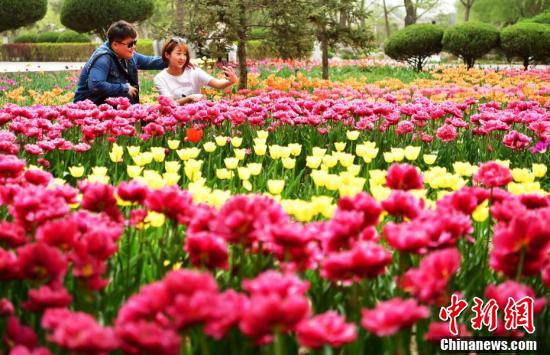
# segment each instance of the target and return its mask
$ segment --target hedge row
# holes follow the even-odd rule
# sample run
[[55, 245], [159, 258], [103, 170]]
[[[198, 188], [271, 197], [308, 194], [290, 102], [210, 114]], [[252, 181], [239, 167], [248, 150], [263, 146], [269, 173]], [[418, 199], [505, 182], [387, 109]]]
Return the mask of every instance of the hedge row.
[[91, 42], [91, 38], [88, 35], [79, 33], [74, 31], [65, 31], [63, 32], [54, 32], [32, 33], [24, 33], [16, 37], [14, 41], [16, 43], [87, 43]]
[[[11, 44], [5, 44], [0, 47], [0, 57], [2, 61], [53, 61], [84, 62], [88, 60], [93, 51], [97, 48], [97, 44], [87, 43], [15, 43]], [[148, 40], [138, 41], [137, 52], [147, 55], [153, 55], [154, 51], [152, 41]]]
[[427, 58], [444, 50], [462, 58], [464, 62], [469, 68], [473, 67], [475, 61], [483, 56], [493, 49], [498, 49], [510, 60], [517, 58], [521, 59], [526, 70], [532, 62], [548, 63], [550, 59], [550, 25], [531, 22], [522, 22], [506, 28], [499, 32], [495, 27], [487, 24], [472, 22], [468, 22], [445, 30], [439, 26], [428, 24], [417, 24], [409, 26], [392, 34], [385, 44], [385, 53], [392, 58], [398, 60], [407, 60], [416, 70], [421, 70]]

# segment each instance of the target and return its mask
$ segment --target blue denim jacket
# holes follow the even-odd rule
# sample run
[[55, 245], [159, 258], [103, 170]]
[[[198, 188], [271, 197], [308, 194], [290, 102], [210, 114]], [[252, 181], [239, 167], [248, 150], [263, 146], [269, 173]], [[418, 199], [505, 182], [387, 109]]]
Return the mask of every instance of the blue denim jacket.
[[74, 102], [82, 101], [88, 99], [92, 101], [98, 105], [104, 103], [107, 98], [112, 97], [127, 97], [131, 103], [139, 103], [139, 95], [132, 97], [128, 95], [129, 84], [138, 87], [138, 69], [162, 70], [167, 66], [160, 57], [152, 56], [147, 56], [137, 53], [130, 59], [126, 61], [127, 69], [127, 74], [120, 63], [118, 58], [106, 42], [101, 47], [97, 48], [83, 68], [81, 72], [74, 98]]

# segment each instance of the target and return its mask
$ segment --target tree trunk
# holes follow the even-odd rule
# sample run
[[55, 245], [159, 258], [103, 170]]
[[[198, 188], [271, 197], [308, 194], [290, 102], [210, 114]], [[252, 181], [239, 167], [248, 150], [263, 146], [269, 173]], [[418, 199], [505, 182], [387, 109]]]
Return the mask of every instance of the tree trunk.
[[322, 59], [322, 78], [328, 81], [329, 77], [329, 73], [328, 52], [328, 39], [324, 35], [322, 41], [321, 39]]
[[526, 71], [528, 70], [529, 63], [529, 59], [528, 57], [524, 57], [523, 60], [523, 64], [525, 72]]
[[246, 30], [247, 26], [246, 15], [247, 17], [245, 5], [243, 1], [239, 1], [238, 5], [239, 11], [239, 29], [237, 33], [238, 37], [237, 53], [239, 64], [239, 89], [247, 89], [247, 57], [246, 48], [247, 36]]
[[470, 21], [469, 20], [471, 9], [475, 0], [460, 0], [460, 1], [465, 8], [464, 21], [466, 22]]
[[384, 16], [385, 26], [386, 38], [389, 38], [390, 34], [389, 14], [385, 0], [383, 0], [383, 6]]
[[471, 7], [466, 7], [465, 10], [465, 14], [464, 21], [467, 22], [469, 21], [470, 11]]
[[412, 0], [404, 0], [404, 5], [406, 10], [405, 25], [405, 26], [409, 26], [410, 25], [415, 24], [417, 19], [416, 8], [413, 4]]

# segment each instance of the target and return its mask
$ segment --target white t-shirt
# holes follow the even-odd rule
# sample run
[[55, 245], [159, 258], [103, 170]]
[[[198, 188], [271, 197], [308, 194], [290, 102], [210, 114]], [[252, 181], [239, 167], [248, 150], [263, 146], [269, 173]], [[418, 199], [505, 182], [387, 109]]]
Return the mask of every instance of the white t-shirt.
[[178, 99], [184, 96], [188, 96], [192, 94], [199, 94], [202, 87], [207, 85], [214, 78], [200, 68], [194, 67], [196, 68], [186, 68], [182, 75], [174, 76], [168, 73], [167, 69], [165, 69], [155, 76], [154, 80], [154, 84], [160, 95], [174, 99]]

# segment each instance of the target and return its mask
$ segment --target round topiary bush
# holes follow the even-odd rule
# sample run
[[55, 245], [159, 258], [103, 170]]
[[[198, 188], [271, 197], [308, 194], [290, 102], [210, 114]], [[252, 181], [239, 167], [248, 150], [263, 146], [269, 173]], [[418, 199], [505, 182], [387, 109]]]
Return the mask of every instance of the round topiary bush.
[[480, 58], [494, 48], [498, 47], [499, 43], [499, 30], [493, 26], [487, 24], [476, 22], [468, 22], [466, 23], [454, 26], [446, 30], [443, 36], [442, 42], [444, 50], [462, 58], [465, 64], [468, 68], [472, 68], [476, 60]]
[[23, 33], [16, 37], [14, 41], [16, 43], [35, 43], [37, 40], [37, 36], [39, 36], [35, 33]]
[[507, 58], [520, 58], [523, 62], [524, 69], [527, 70], [530, 63], [536, 61], [547, 63], [550, 56], [550, 26], [542, 24], [522, 22], [503, 29], [500, 35], [501, 41], [501, 47]]
[[87, 43], [91, 42], [91, 40], [89, 36], [85, 34], [79, 33], [75, 31], [67, 31], [60, 33], [58, 38], [57, 41], [59, 43]]
[[47, 9], [47, 0], [0, 0], [0, 32], [7, 30], [14, 29], [31, 24], [41, 19], [45, 16]]
[[55, 32], [45, 32], [38, 34], [36, 43], [56, 43], [59, 37], [59, 33]]
[[384, 50], [387, 56], [397, 60], [405, 60], [419, 72], [422, 68], [427, 58], [440, 52], [442, 48], [442, 39], [444, 30], [439, 26], [431, 24], [415, 24], [407, 27], [392, 34], [385, 43]]
[[120, 20], [124, 20], [131, 23], [146, 20], [153, 14], [154, 6], [153, 0], [64, 0], [61, 10], [61, 23], [66, 27], [81, 32], [93, 32], [99, 35], [101, 38], [106, 39], [106, 33], [109, 26], [114, 22]]

